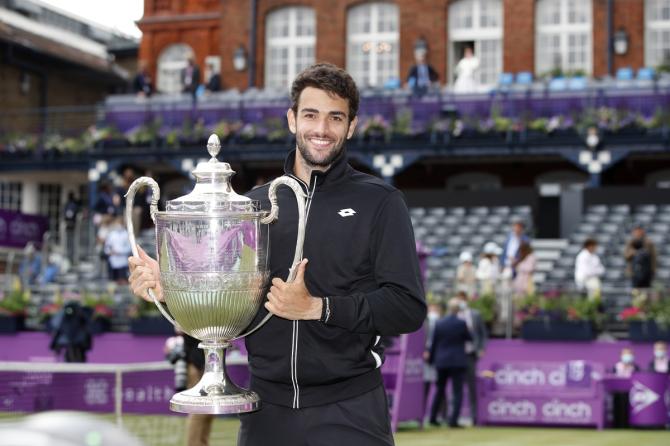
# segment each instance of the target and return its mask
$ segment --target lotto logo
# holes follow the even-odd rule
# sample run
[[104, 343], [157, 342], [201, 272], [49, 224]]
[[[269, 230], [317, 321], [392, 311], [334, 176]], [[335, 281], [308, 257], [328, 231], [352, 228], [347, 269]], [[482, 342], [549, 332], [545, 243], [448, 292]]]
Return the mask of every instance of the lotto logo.
[[346, 208], [348, 209], [342, 209], [337, 213], [342, 217], [348, 217], [352, 216], [356, 214], [356, 211], [350, 208]]

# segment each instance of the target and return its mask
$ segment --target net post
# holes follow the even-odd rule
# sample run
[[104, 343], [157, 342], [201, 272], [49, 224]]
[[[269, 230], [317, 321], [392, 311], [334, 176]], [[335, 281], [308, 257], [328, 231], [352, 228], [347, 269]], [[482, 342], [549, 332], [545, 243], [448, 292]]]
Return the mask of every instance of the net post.
[[123, 385], [122, 372], [121, 370], [115, 370], [115, 409], [116, 423], [119, 428], [123, 428], [122, 411], [123, 394], [123, 390], [122, 385]]

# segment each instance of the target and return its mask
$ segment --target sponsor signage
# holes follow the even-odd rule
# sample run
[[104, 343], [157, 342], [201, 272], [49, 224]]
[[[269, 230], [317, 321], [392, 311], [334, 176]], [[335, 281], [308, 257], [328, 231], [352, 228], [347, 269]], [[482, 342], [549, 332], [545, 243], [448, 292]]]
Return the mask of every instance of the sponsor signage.
[[0, 210], [0, 246], [16, 248], [24, 248], [28, 242], [32, 242], [40, 247], [44, 233], [48, 230], [48, 220], [46, 217], [22, 214], [22, 213]]

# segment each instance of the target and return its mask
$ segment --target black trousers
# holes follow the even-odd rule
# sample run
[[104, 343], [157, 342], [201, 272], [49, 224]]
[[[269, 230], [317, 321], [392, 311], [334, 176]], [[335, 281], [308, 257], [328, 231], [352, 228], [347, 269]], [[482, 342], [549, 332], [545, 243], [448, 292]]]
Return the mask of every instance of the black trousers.
[[463, 380], [466, 368], [451, 368], [438, 368], [438, 375], [435, 395], [431, 409], [430, 422], [437, 422], [437, 414], [440, 406], [445, 396], [447, 382], [451, 377], [452, 383], [452, 392], [453, 400], [451, 413], [449, 419], [449, 425], [453, 426], [457, 425], [460, 414], [463, 392]]
[[258, 412], [240, 415], [241, 426], [238, 437], [238, 446], [374, 446], [393, 446], [394, 442], [390, 424], [390, 416], [386, 394], [383, 385], [358, 397], [321, 406], [293, 409], [264, 402]]
[[478, 358], [476, 353], [469, 353], [467, 356], [466, 381], [468, 391], [469, 405], [473, 424], [477, 424], [476, 417], [477, 419], [477, 376], [476, 371]]

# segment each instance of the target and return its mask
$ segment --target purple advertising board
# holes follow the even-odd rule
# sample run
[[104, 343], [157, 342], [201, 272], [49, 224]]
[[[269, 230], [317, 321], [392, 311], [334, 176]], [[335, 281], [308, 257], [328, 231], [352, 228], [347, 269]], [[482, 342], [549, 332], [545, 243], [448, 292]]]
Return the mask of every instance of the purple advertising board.
[[650, 372], [638, 372], [633, 374], [631, 381], [631, 387], [629, 393], [629, 421], [631, 425], [636, 427], [655, 426], [665, 426], [668, 422], [668, 402], [670, 399], [668, 384], [668, 376], [665, 374]]
[[30, 215], [4, 210], [0, 210], [0, 246], [23, 249], [28, 242], [34, 242], [38, 248], [41, 244], [43, 236], [48, 228], [48, 218], [41, 216]]

